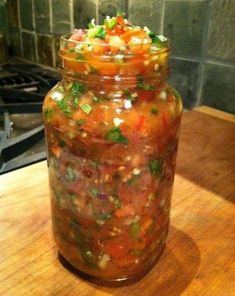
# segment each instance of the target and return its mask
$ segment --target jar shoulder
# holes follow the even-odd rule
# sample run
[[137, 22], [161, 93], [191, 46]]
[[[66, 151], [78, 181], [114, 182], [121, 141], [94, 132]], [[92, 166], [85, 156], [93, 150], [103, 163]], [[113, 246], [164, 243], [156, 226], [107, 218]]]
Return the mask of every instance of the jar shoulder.
[[177, 119], [181, 117], [182, 109], [182, 101], [178, 92], [168, 84], [164, 84], [161, 88], [154, 88], [150, 85], [140, 86], [143, 88], [128, 88], [130, 89], [121, 88], [97, 87], [91, 88], [81, 83], [75, 82], [66, 85], [62, 82], [58, 82], [49, 92], [46, 96], [43, 109], [45, 122], [57, 126], [72, 128], [86, 129], [90, 132], [101, 133], [106, 133], [113, 128], [117, 128], [122, 130], [127, 133], [136, 131], [141, 134], [147, 135], [158, 129], [163, 129], [164, 125], [169, 126]]

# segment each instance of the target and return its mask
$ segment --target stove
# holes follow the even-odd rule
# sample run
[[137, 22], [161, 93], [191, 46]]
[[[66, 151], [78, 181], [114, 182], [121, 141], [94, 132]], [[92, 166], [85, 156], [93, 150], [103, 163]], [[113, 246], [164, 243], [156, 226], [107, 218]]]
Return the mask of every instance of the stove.
[[2, 174], [40, 161], [46, 158], [44, 138], [44, 131], [42, 117], [42, 104], [46, 93], [59, 81], [59, 74], [55, 71], [43, 68], [37, 65], [24, 63], [20, 61], [0, 65], [0, 174]]

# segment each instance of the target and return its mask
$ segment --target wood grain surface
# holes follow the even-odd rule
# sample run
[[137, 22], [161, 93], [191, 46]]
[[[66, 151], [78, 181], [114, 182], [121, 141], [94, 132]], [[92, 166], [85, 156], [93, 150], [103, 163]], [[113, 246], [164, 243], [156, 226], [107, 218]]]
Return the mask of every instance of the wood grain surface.
[[88, 282], [71, 273], [60, 264], [57, 257], [57, 249], [52, 239], [46, 161], [0, 176], [0, 296], [50, 296], [54, 295], [71, 296], [135, 296], [139, 295], [154, 296], [235, 296], [235, 123], [230, 120], [233, 116], [224, 114], [219, 119], [210, 107], [206, 112], [207, 107], [198, 111], [192, 111], [184, 114], [178, 155], [171, 214], [171, 225], [166, 248], [159, 262], [150, 273], [137, 283], [127, 286], [115, 288], [96, 285]]

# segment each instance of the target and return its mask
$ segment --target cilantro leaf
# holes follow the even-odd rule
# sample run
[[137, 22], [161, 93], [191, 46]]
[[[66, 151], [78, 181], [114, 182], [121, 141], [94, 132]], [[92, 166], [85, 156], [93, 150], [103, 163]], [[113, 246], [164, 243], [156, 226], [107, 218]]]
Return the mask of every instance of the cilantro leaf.
[[72, 85], [71, 90], [73, 96], [79, 96], [86, 91], [86, 86], [78, 82], [74, 82]]
[[98, 191], [95, 187], [91, 187], [89, 190], [89, 191], [93, 197], [97, 197]]
[[154, 107], [151, 109], [151, 113], [155, 115], [159, 114], [158, 113], [158, 111], [156, 107]]
[[128, 140], [122, 133], [119, 127], [112, 127], [108, 132], [105, 137], [105, 139], [113, 142], [125, 144], [128, 144]]
[[116, 16], [125, 16], [125, 11], [124, 13], [121, 9], [117, 9]]
[[79, 98], [77, 97], [75, 97], [73, 103], [73, 105], [76, 109], [78, 107], [79, 103]]
[[137, 86], [138, 88], [146, 91], [150, 91], [154, 90], [154, 86], [153, 85], [149, 85], [142, 82], [140, 83], [138, 83]]
[[151, 30], [148, 34], [151, 39], [152, 39], [152, 43], [161, 43], [161, 39], [153, 32]]
[[95, 26], [94, 28], [90, 28], [88, 31], [88, 37], [95, 38], [97, 38], [104, 39], [106, 35], [106, 32], [103, 26]]
[[96, 68], [95, 68], [91, 65], [89, 63], [89, 67], [90, 73], [94, 73], [93, 74], [98, 72]]
[[101, 26], [102, 27], [97, 27], [96, 33], [95, 33], [94, 37], [102, 39], [104, 39], [106, 35], [106, 33], [105, 29]]
[[154, 86], [153, 85], [145, 84], [144, 81], [143, 77], [141, 75], [137, 75], [137, 86], [138, 88], [146, 91], [150, 91], [154, 90]]
[[52, 108], [49, 107], [45, 108], [45, 109], [43, 113], [46, 119], [49, 120], [52, 118], [54, 111]]
[[93, 101], [97, 103], [101, 101], [100, 100], [98, 97], [94, 96], [93, 97]]
[[151, 174], [156, 176], [160, 176], [160, 175], [162, 171], [162, 165], [160, 161], [156, 159], [151, 160], [149, 162], [149, 166], [150, 172]]
[[108, 212], [106, 213], [98, 213], [96, 216], [98, 220], [106, 220], [111, 218], [111, 214], [113, 213]]
[[95, 23], [94, 25], [91, 21], [88, 25], [88, 28], [91, 29], [95, 28]]
[[76, 60], [81, 61], [81, 60], [85, 60], [85, 58], [84, 54], [80, 53], [79, 52], [76, 56]]
[[116, 26], [117, 22], [116, 18], [114, 17], [113, 16], [110, 20], [106, 20], [105, 23], [106, 27], [110, 30], [111, 30]]
[[57, 105], [65, 115], [70, 115], [71, 113], [71, 109], [70, 107], [64, 98], [58, 101], [56, 101]]
[[85, 124], [86, 122], [86, 120], [82, 118], [78, 120], [77, 119], [77, 124], [80, 126]]

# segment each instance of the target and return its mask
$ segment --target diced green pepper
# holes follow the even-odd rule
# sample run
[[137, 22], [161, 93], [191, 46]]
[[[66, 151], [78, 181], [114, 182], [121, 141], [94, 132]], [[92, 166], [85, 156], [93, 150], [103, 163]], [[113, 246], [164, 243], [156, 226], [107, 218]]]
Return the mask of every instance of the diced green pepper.
[[89, 113], [90, 115], [90, 112], [94, 109], [88, 104], [83, 104], [81, 107], [82, 111], [88, 115]]

